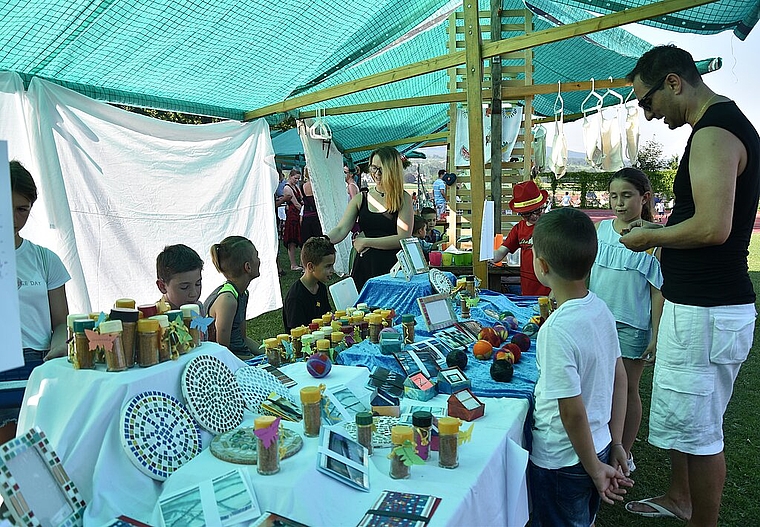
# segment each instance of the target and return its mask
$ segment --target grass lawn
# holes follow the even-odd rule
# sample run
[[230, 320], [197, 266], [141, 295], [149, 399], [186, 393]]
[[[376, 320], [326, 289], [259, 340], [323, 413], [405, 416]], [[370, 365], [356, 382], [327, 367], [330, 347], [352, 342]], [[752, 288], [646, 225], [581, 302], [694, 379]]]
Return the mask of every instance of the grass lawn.
[[[760, 391], [756, 388], [760, 375], [760, 359], [757, 355], [760, 344], [759, 328], [756, 324], [753, 347], [748, 359], [742, 368], [735, 386], [735, 391], [726, 413], [724, 426], [727, 475], [723, 496], [719, 526], [760, 526], [760, 493], [755, 485], [754, 475], [760, 474]], [[641, 499], [662, 494], [668, 485], [669, 463], [667, 452], [655, 448], [647, 443], [649, 406], [653, 368], [647, 368], [642, 378], [641, 392], [644, 409], [644, 417], [634, 450], [637, 469], [633, 476], [635, 484], [629, 493], [629, 499]], [[628, 513], [621, 504], [610, 506], [603, 504], [596, 523], [597, 527], [626, 527], [682, 525], [678, 520], [648, 519]], [[248, 322], [248, 335], [259, 341], [283, 332], [281, 309], [254, 318]], [[752, 236], [750, 247], [749, 270], [756, 292], [760, 292], [760, 233]], [[282, 295], [286, 293], [292, 283], [300, 277], [300, 273], [289, 271], [281, 279]], [[280, 268], [289, 269], [286, 251], [280, 248]]]

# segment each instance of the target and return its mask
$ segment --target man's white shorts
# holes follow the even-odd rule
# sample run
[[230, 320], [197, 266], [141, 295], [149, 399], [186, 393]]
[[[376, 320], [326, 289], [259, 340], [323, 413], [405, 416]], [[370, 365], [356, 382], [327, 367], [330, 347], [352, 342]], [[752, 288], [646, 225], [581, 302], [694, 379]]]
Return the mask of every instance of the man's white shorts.
[[734, 381], [752, 345], [756, 312], [753, 304], [711, 307], [701, 307], [675, 304], [666, 300], [659, 328], [651, 405], [649, 442], [655, 446], [695, 455], [713, 455], [723, 451], [723, 416], [732, 394]]

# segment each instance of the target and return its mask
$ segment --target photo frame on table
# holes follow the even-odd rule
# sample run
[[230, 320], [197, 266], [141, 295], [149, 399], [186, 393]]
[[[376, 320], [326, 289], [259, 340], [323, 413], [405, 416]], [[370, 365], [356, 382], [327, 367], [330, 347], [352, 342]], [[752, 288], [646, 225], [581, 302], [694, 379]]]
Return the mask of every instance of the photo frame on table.
[[39, 428], [35, 427], [22, 436], [14, 439], [0, 446], [0, 493], [17, 525], [34, 526], [54, 525], [68, 527], [82, 526], [86, 503], [78, 490], [65, 471], [61, 462], [45, 435]]
[[456, 323], [457, 319], [450, 300], [448, 296], [437, 294], [418, 298], [417, 300], [419, 308], [422, 314], [428, 331], [433, 332], [452, 326]]
[[330, 387], [325, 391], [322, 398], [321, 418], [323, 424], [330, 426], [345, 421], [350, 422], [354, 421], [357, 413], [370, 410], [349, 388], [341, 384]]
[[369, 480], [369, 459], [368, 450], [362, 445], [348, 436], [346, 432], [327, 428], [323, 428], [321, 432], [317, 460], [317, 470], [345, 484], [362, 491], [369, 492], [370, 485]]
[[402, 250], [411, 265], [411, 269], [413, 269], [415, 274], [420, 274], [428, 272], [429, 269], [427, 259], [426, 259], [419, 239], [415, 237], [401, 239], [401, 244]]

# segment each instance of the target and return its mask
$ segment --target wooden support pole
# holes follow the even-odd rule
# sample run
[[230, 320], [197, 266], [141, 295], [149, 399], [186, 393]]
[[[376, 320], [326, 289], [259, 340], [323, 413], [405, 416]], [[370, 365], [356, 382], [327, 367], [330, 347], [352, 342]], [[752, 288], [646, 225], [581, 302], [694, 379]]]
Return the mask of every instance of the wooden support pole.
[[482, 98], [482, 79], [483, 59], [481, 55], [481, 36], [479, 20], [478, 3], [472, 0], [464, 0], [466, 75], [470, 161], [471, 206], [471, 221], [473, 253], [473, 271], [483, 284], [488, 283], [486, 262], [479, 261], [481, 239], [480, 239], [483, 216], [483, 205], [485, 198], [484, 172], [483, 125]]
[[[502, 70], [501, 57], [498, 55], [491, 58], [491, 84], [492, 88], [491, 111], [491, 149], [490, 154], [491, 198], [494, 203], [494, 233], [501, 233], [502, 202], [501, 196], [502, 182], [502, 154], [501, 150], [502, 138], [502, 100], [501, 96], [502, 76]], [[490, 42], [501, 40], [501, 18], [500, 14], [501, 0], [490, 0]], [[483, 244], [488, 240], [481, 240]]]

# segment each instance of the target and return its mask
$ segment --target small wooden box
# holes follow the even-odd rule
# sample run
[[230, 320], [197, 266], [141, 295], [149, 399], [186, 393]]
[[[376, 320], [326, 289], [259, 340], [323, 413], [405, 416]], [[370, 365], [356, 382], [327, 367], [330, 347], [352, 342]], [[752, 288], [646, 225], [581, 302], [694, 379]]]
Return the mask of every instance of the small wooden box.
[[454, 393], [448, 398], [448, 416], [455, 417], [468, 421], [472, 421], [484, 415], [485, 408], [485, 404], [480, 401], [468, 388], [464, 390]]
[[437, 395], [436, 387], [433, 381], [420, 372], [407, 378], [404, 384], [404, 395], [409, 398], [420, 401], [428, 401]]
[[437, 389], [440, 394], [452, 394], [471, 387], [471, 382], [466, 376], [457, 366], [452, 367], [440, 370], [437, 377]]

